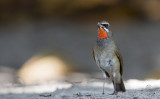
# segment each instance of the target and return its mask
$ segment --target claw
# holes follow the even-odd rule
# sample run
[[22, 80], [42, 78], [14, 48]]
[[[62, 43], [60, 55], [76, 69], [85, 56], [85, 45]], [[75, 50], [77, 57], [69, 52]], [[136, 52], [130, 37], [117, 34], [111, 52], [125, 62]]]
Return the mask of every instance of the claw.
[[111, 94], [108, 95], [117, 95], [117, 93], [119, 92], [115, 91]]

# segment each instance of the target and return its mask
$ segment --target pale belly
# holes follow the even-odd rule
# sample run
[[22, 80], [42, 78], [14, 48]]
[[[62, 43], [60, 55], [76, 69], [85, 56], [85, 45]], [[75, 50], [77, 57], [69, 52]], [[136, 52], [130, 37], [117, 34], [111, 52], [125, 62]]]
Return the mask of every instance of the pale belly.
[[111, 53], [105, 54], [107, 53], [103, 54], [102, 52], [102, 54], [97, 56], [96, 60], [97, 64], [99, 67], [101, 69], [106, 72], [111, 76], [113, 76], [113, 73], [117, 71], [119, 71], [119, 69], [120, 65], [118, 61], [119, 61], [116, 56]]

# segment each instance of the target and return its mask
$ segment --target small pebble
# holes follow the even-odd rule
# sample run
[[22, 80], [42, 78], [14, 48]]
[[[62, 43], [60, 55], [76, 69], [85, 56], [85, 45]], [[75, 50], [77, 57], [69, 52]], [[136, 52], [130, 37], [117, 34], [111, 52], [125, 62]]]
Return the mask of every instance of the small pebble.
[[46, 94], [41, 94], [38, 96], [45, 97], [50, 97], [51, 95], [52, 94], [44, 93]]
[[133, 97], [133, 99], [138, 99], [138, 97]]

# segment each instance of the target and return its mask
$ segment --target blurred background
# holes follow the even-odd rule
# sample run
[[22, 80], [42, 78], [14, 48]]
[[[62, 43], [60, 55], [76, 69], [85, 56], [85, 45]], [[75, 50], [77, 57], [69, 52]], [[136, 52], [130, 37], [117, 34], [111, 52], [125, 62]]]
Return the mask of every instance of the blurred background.
[[[124, 63], [124, 79], [133, 79], [160, 78], [160, 30], [160, 0], [86, 0], [18, 0], [1, 0], [0, 3], [0, 74], [0, 86], [8, 83], [37, 84], [52, 80], [63, 79], [67, 77], [73, 78], [76, 72], [77, 73], [87, 74], [82, 77], [86, 77], [102, 78], [101, 72], [95, 63], [92, 57], [92, 51], [97, 35], [97, 21], [107, 20], [111, 25], [111, 30], [114, 34], [114, 37], [119, 47], [123, 57]], [[79, 79], [80, 82], [83, 79]]]

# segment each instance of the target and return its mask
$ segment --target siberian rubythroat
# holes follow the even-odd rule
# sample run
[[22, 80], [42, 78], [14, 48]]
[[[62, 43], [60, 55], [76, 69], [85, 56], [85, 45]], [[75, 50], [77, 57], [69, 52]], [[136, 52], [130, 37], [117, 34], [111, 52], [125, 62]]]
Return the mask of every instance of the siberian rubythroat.
[[100, 69], [103, 73], [104, 75], [103, 92], [102, 94], [104, 94], [104, 89], [106, 78], [107, 77], [108, 77], [112, 80], [114, 88], [114, 92], [111, 94], [117, 94], [119, 91], [124, 92], [126, 91], [125, 88], [122, 77], [123, 69], [123, 62], [122, 57], [118, 48], [112, 36], [112, 34], [110, 30], [109, 31], [109, 26], [110, 26], [108, 22], [104, 21], [100, 22], [99, 21], [97, 25], [98, 27], [98, 35], [95, 46], [94, 47], [93, 52], [93, 56], [96, 63]]

